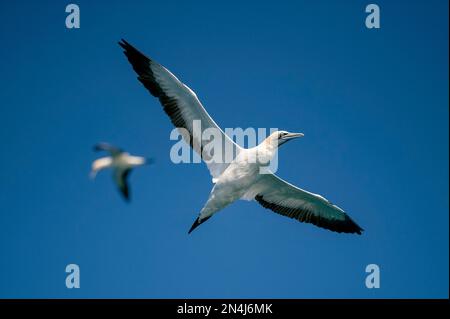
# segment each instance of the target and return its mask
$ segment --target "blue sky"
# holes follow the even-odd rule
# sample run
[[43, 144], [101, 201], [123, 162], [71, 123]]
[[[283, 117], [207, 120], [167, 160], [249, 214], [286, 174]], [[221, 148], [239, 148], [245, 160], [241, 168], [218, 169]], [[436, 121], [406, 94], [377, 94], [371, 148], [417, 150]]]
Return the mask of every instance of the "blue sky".
[[[65, 1], [17, 1], [0, 4], [1, 143], [3, 151], [0, 160], [0, 297], [86, 297], [197, 298], [220, 297], [301, 298], [439, 298], [448, 297], [449, 238], [448, 7], [448, 1], [376, 1], [381, 9], [381, 30], [368, 30], [364, 26], [366, 1], [245, 1], [196, 1], [192, 3], [172, 1], [76, 1], [81, 10], [81, 29], [65, 29]], [[367, 231], [361, 236], [333, 233], [274, 214], [253, 202], [237, 201], [188, 236], [188, 230], [208, 196], [212, 181], [204, 164], [175, 165], [169, 159], [171, 124], [158, 103], [138, 82], [116, 41], [124, 38], [174, 72], [195, 91], [212, 116], [223, 127], [273, 127], [305, 133], [305, 138], [287, 144], [280, 150], [278, 175], [302, 188], [319, 193], [342, 207]], [[90, 164], [96, 157], [91, 148], [97, 141], [108, 141], [132, 152], [156, 158], [155, 165], [136, 170], [131, 176], [132, 203], [123, 202], [111, 181], [110, 172], [102, 172], [94, 182], [88, 179]], [[367, 289], [364, 284], [366, 264], [377, 263], [381, 270], [381, 289]], [[65, 288], [65, 267], [72, 262], [81, 267], [81, 289]]]

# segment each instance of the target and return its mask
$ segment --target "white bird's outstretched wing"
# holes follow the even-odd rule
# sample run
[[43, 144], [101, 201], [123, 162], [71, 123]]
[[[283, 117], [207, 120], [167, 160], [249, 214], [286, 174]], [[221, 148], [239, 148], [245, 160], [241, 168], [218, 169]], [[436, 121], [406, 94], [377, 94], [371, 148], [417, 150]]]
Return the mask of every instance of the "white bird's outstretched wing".
[[[184, 128], [189, 133], [189, 137], [181, 130], [184, 140], [190, 144], [193, 148], [205, 161], [213, 178], [217, 178], [224, 171], [241, 148], [229, 138], [219, 127], [208, 114], [194, 92], [188, 87], [180, 81], [168, 70], [153, 60], [144, 55], [131, 45], [124, 40], [118, 43], [124, 50], [124, 52], [138, 76], [138, 80], [148, 89], [153, 96], [157, 97], [176, 128]], [[221, 133], [222, 143], [222, 149], [221, 157], [210, 152], [204, 151], [204, 146], [209, 144], [213, 137], [208, 141], [202, 141], [201, 134], [205, 129], [213, 128]], [[201, 126], [200, 136], [194, 136], [193, 125], [193, 120], [201, 120]], [[228, 153], [225, 158], [225, 151]]]
[[340, 208], [319, 195], [308, 192], [297, 187], [285, 181], [273, 174], [264, 174], [259, 181], [251, 188], [246, 196], [247, 199], [253, 198], [264, 207], [272, 210], [277, 213], [306, 223], [310, 223], [323, 228], [340, 233], [355, 233], [360, 234], [364, 230], [359, 226]]

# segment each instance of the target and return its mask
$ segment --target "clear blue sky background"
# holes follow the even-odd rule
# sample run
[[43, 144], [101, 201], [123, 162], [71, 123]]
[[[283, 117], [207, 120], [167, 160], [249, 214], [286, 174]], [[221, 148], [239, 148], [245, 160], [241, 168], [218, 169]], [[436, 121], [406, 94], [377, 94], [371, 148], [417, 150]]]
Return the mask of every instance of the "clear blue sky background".
[[[3, 1], [0, 7], [0, 107], [2, 155], [0, 159], [0, 297], [274, 297], [279, 298], [352, 297], [373, 298], [448, 297], [449, 236], [448, 7], [448, 1], [377, 1], [381, 8], [381, 30], [368, 30], [364, 26], [366, 1], [194, 1], [76, 1], [81, 7], [81, 30], [65, 29], [65, 1]], [[303, 139], [284, 145], [280, 153], [278, 175], [301, 187], [322, 194], [345, 209], [367, 231], [361, 236], [337, 234], [276, 215], [252, 202], [236, 202], [188, 236], [188, 230], [208, 196], [212, 181], [204, 164], [175, 165], [169, 159], [171, 124], [156, 100], [140, 85], [116, 42], [123, 37], [170, 69], [196, 91], [212, 116], [223, 127], [274, 127], [306, 133]], [[136, 170], [131, 176], [133, 200], [127, 205], [112, 185], [110, 172], [102, 172], [94, 182], [87, 178], [91, 163], [96, 157], [91, 148], [97, 141], [108, 141], [135, 153], [156, 157], [156, 165]], [[65, 288], [65, 265], [76, 262], [81, 268], [81, 290]], [[365, 288], [365, 266], [373, 262], [381, 267], [381, 289]]]

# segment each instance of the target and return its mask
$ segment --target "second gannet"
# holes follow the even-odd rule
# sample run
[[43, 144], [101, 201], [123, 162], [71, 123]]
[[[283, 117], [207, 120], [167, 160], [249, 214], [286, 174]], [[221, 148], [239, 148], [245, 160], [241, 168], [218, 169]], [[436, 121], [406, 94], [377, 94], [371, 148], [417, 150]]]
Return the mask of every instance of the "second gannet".
[[[164, 109], [185, 140], [205, 161], [212, 176], [214, 185], [207, 201], [200, 213], [187, 233], [190, 233], [214, 214], [238, 199], [249, 200], [254, 200], [263, 206], [279, 214], [337, 232], [361, 234], [363, 230], [340, 208], [321, 196], [301, 189], [284, 181], [269, 171], [262, 175], [260, 168], [268, 162], [275, 154], [279, 146], [295, 138], [302, 137], [303, 133], [292, 133], [285, 131], [274, 132], [259, 145], [253, 148], [246, 149], [242, 148], [232, 141], [219, 127], [208, 114], [194, 92], [164, 67], [140, 52], [123, 39], [119, 44], [124, 50], [125, 54], [138, 76], [138, 80], [149, 90], [152, 95], [158, 98]], [[201, 130], [212, 129], [220, 133], [221, 140], [222, 154], [232, 151], [234, 155], [231, 161], [218, 161], [210, 154], [203, 149], [210, 143], [194, 133], [194, 121], [201, 121]]]
[[127, 179], [131, 171], [135, 167], [150, 164], [153, 160], [138, 156], [133, 156], [119, 148], [118, 148], [107, 143], [99, 143], [94, 146], [94, 151], [104, 151], [109, 152], [110, 156], [99, 158], [93, 161], [90, 176], [93, 179], [99, 171], [108, 168], [113, 168], [113, 178], [121, 194], [126, 201], [130, 201], [130, 190]]

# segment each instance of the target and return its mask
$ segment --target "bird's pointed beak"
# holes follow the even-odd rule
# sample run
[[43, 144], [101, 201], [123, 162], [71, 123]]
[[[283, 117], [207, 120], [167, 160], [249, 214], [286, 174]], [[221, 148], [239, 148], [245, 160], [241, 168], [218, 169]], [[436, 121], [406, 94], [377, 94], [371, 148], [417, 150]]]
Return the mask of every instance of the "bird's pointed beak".
[[288, 133], [287, 135], [283, 136], [283, 139], [288, 140], [294, 139], [297, 138], [302, 137], [305, 135], [302, 133]]

